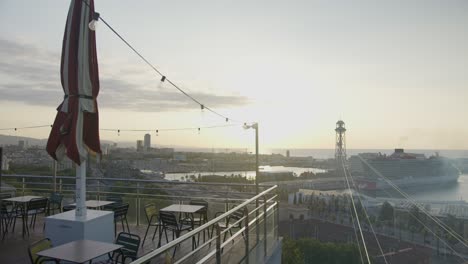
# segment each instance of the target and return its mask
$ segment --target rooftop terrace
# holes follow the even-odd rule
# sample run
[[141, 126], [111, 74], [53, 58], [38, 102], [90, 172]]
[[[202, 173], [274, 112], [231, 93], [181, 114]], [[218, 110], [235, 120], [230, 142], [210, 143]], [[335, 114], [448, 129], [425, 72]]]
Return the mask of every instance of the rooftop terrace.
[[[158, 231], [153, 241], [154, 226], [150, 229], [146, 238], [138, 253], [139, 259], [131, 263], [279, 263], [281, 256], [281, 243], [278, 236], [278, 205], [276, 191], [276, 186], [259, 186], [259, 194], [256, 195], [256, 185], [215, 183], [173, 182], [158, 180], [146, 180], [103, 178], [87, 178], [87, 200], [104, 200], [121, 196], [122, 202], [130, 204], [127, 216], [130, 226], [130, 232], [139, 235], [143, 243], [148, 222], [145, 213], [145, 205], [154, 204], [158, 210], [173, 204], [188, 204], [193, 200], [203, 200], [208, 203], [207, 210], [208, 219], [200, 225], [195, 225], [193, 230], [183, 233], [175, 240], [168, 231], [168, 242], [163, 233], [160, 246], [158, 248]], [[21, 220], [17, 220], [15, 232], [10, 226], [1, 243], [0, 252], [0, 260], [5, 263], [30, 263], [28, 255], [28, 245], [45, 237], [43, 227], [44, 217], [39, 214], [35, 229], [31, 229], [29, 235], [22, 236]], [[53, 176], [17, 175], [3, 175], [4, 182], [14, 187], [14, 191], [5, 189], [4, 192], [13, 192], [14, 196], [33, 195], [48, 197], [54, 191]], [[64, 195], [62, 204], [66, 205], [74, 202], [74, 177], [56, 177], [56, 191]], [[228, 229], [221, 228], [226, 221], [231, 221]], [[120, 221], [117, 226], [117, 233], [123, 230]], [[173, 256], [174, 248], [178, 245], [177, 249]]]

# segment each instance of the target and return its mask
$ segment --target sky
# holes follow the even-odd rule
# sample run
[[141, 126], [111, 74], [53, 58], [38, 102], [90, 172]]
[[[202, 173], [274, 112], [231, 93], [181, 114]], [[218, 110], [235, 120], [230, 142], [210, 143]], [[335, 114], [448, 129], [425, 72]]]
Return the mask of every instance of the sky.
[[[148, 130], [136, 132], [101, 131], [101, 139], [121, 142], [142, 139], [145, 133], [152, 133], [154, 145], [179, 145], [210, 148], [252, 148], [255, 143], [254, 131], [242, 129], [242, 122], [259, 122], [259, 148], [334, 148], [336, 120], [342, 119], [347, 123], [347, 148], [468, 149], [468, 124], [466, 116], [468, 112], [468, 2], [463, 0], [441, 1], [424, 0], [402, 1], [278, 1], [216, 0], [186, 1], [129, 1], [95, 0], [96, 11], [166, 76], [205, 105], [237, 122], [227, 122], [223, 119], [204, 110], [166, 83], [160, 83], [160, 78], [100, 21], [96, 30], [101, 90], [98, 99], [101, 128]], [[28, 1], [24, 0], [1, 0], [0, 8], [0, 128], [19, 127], [51, 124], [63, 97], [60, 81], [60, 54], [69, 1], [57, 0]], [[0, 134], [46, 138], [51, 128], [0, 131]], [[202, 127], [233, 124], [223, 128], [180, 131], [161, 131], [170, 128]]]

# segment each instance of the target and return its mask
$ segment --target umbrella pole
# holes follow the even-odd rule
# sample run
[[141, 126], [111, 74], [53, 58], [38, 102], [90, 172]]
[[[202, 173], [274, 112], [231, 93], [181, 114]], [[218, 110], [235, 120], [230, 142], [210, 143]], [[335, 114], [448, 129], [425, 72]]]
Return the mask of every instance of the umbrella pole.
[[87, 214], [85, 202], [86, 200], [86, 161], [82, 161], [80, 166], [76, 166], [76, 205], [75, 216], [78, 218], [84, 217]]
[[53, 183], [53, 190], [55, 194], [57, 192], [56, 188], [56, 184], [57, 168], [57, 162], [54, 158], [53, 163], [54, 168]]

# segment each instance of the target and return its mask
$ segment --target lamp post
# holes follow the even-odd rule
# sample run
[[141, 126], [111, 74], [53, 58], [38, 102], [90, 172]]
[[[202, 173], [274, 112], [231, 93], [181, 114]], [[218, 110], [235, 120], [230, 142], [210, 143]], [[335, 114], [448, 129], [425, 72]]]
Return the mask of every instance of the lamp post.
[[[255, 181], [256, 195], [260, 194], [259, 193], [258, 176], [259, 178], [259, 150], [258, 129], [258, 123], [256, 122], [249, 125], [248, 126], [245, 122], [243, 128], [246, 129], [253, 128], [255, 131], [255, 144], [256, 152], [255, 150], [256, 162], [256, 174]], [[256, 245], [258, 244], [260, 236], [259, 223], [259, 209], [258, 211], [259, 205], [259, 201], [260, 200], [256, 199]]]
[[250, 125], [247, 125], [245, 122], [244, 125], [244, 129], [248, 129], [253, 128], [255, 131], [255, 151], [256, 163], [255, 161], [256, 169], [255, 179], [256, 191], [257, 196], [259, 192], [258, 180], [259, 174], [259, 148], [258, 129], [258, 123], [254, 123]]
[[3, 149], [4, 148], [0, 147], [0, 194], [2, 191], [2, 177], [3, 161]]

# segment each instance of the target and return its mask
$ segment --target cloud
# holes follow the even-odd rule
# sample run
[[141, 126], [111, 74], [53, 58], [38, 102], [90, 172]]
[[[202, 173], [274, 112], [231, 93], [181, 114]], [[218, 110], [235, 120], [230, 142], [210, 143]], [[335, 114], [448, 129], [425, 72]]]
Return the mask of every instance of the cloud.
[[[0, 38], [0, 79], [0, 101], [19, 102], [34, 105], [55, 107], [62, 102], [63, 93], [61, 88], [59, 71], [60, 65], [60, 54], [51, 52], [30, 44]], [[98, 101], [100, 106], [130, 111], [153, 112], [178, 111], [197, 107], [194, 102], [166, 83], [161, 87], [154, 76], [142, 77], [142, 73], [147, 70], [137, 65], [127, 65], [116, 67], [112, 64], [106, 64], [101, 61], [100, 68], [100, 93]], [[229, 108], [242, 106], [251, 103], [247, 97], [235, 95], [218, 94], [196, 91], [192, 88], [190, 94], [205, 105], [214, 109], [219, 108]]]

